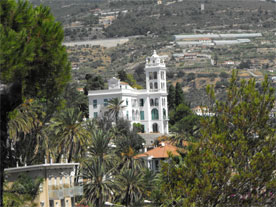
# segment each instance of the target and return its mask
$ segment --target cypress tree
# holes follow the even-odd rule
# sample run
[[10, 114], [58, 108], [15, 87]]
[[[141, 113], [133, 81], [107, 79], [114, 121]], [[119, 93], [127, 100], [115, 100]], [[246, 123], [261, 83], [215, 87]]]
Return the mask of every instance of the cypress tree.
[[169, 110], [174, 109], [175, 109], [175, 89], [173, 85], [170, 85], [169, 87], [168, 94], [168, 98], [167, 96], [168, 100], [168, 106]]
[[181, 86], [180, 83], [177, 83], [175, 89], [175, 102], [176, 108], [179, 104], [184, 103], [184, 94]]

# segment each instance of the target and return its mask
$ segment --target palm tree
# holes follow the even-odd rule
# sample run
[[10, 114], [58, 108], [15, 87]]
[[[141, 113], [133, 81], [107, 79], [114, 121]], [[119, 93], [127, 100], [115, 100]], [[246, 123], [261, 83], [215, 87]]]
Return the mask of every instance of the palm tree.
[[136, 204], [142, 200], [145, 190], [144, 176], [142, 172], [136, 169], [122, 169], [120, 173], [115, 179], [116, 179], [116, 183], [119, 185], [120, 189], [119, 193], [120, 193], [122, 199], [124, 204], [127, 206], [132, 206]]
[[115, 123], [117, 124], [119, 118], [119, 114], [121, 110], [125, 108], [125, 107], [127, 107], [122, 105], [124, 101], [125, 100], [121, 100], [121, 102], [118, 98], [114, 98], [110, 100], [107, 107], [109, 111], [110, 114], [115, 117]]
[[50, 129], [51, 127], [53, 131], [55, 136], [58, 137], [57, 144], [57, 151], [60, 155], [62, 152], [67, 154], [69, 163], [73, 158], [76, 159], [80, 152], [83, 152], [83, 150], [86, 146], [86, 142], [87, 132], [83, 126], [83, 116], [82, 112], [80, 112], [78, 108], [72, 109], [74, 108], [68, 108], [61, 112], [57, 117], [53, 118], [51, 124]]
[[[10, 113], [10, 119], [8, 123], [8, 129], [9, 137], [12, 141], [14, 147], [17, 154], [26, 161], [30, 164], [36, 159], [40, 159], [44, 156], [36, 156], [41, 155], [45, 152], [48, 158], [50, 151], [48, 144], [48, 139], [47, 128], [46, 123], [49, 118], [49, 113], [47, 116], [46, 110], [42, 103], [36, 100], [29, 99], [17, 107], [14, 111]], [[28, 147], [22, 147], [23, 145]]]
[[93, 206], [102, 207], [106, 201], [110, 201], [113, 197], [114, 193], [117, 189], [116, 185], [114, 183], [112, 176], [114, 170], [113, 168], [109, 169], [108, 168], [100, 157], [95, 156], [89, 161], [91, 162], [85, 162], [84, 165], [85, 165], [83, 169], [83, 178], [87, 180], [87, 181], [84, 185], [84, 192], [86, 197], [88, 201], [92, 203]]

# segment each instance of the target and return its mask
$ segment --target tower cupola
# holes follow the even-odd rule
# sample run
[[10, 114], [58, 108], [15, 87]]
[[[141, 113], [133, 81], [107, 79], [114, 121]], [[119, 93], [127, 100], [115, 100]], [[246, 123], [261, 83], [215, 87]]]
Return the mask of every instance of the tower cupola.
[[158, 55], [157, 56], [156, 50], [154, 50], [153, 55], [151, 57], [147, 57], [146, 62], [146, 66], [145, 66], [146, 68], [159, 67], [165, 68], [166, 67], [165, 65], [164, 58], [163, 58]]
[[149, 57], [146, 58], [145, 70], [146, 74], [146, 87], [148, 91], [155, 92], [166, 92], [166, 67], [164, 59], [164, 57], [157, 55], [156, 51], [154, 49], [153, 55]]

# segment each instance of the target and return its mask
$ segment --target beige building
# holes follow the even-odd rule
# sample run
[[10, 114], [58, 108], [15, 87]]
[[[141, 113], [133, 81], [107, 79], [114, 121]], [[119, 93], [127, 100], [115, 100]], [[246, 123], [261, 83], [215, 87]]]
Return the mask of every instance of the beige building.
[[83, 194], [82, 179], [79, 180], [81, 184], [75, 184], [75, 169], [79, 167], [79, 163], [45, 163], [45, 164], [26, 166], [5, 169], [5, 173], [8, 184], [12, 183], [17, 179], [20, 174], [25, 173], [30, 177], [35, 179], [39, 177], [44, 179], [39, 188], [39, 192], [34, 202], [36, 203], [38, 207], [73, 207], [75, 202], [75, 197]]

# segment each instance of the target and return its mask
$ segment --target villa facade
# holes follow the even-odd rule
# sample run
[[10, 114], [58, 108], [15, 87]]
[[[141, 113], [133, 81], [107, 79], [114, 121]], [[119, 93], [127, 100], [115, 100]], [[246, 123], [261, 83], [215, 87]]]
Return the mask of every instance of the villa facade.
[[146, 82], [146, 89], [139, 90], [131, 87], [128, 83], [122, 82], [118, 79], [114, 77], [108, 81], [108, 89], [104, 90], [94, 90], [88, 92], [89, 104], [89, 119], [105, 116], [108, 110], [107, 106], [110, 100], [117, 97], [119, 100], [123, 100], [123, 105], [125, 106], [118, 116], [130, 121], [131, 125], [135, 123], [140, 123], [143, 127], [143, 133], [155, 133], [168, 134], [168, 116], [167, 97], [166, 74], [166, 68], [164, 58], [156, 54], [155, 50], [153, 55], [147, 58], [145, 66]]

